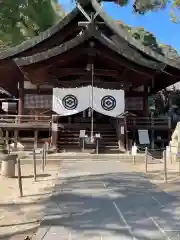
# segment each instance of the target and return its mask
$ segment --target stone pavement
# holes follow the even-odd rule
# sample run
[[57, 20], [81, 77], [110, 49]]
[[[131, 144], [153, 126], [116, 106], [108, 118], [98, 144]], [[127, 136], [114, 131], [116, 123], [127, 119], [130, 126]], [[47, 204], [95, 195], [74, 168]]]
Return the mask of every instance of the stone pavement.
[[61, 167], [61, 177], [58, 181], [55, 187], [53, 196], [51, 197], [50, 202], [46, 209], [45, 216], [36, 235], [33, 240], [95, 240], [168, 240], [180, 240], [180, 203], [178, 195], [174, 196], [164, 192], [155, 185], [149, 182], [142, 173], [132, 172], [130, 165], [123, 162], [109, 161], [94, 162], [88, 160], [79, 162], [64, 162]]

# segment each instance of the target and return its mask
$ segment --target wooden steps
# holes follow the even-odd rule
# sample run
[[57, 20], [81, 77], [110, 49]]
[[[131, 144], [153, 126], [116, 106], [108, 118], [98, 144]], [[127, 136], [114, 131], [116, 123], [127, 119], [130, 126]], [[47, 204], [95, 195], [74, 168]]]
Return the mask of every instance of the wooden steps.
[[[61, 130], [59, 134], [57, 145], [58, 151], [63, 152], [81, 152], [81, 146], [79, 137], [80, 129], [64, 128], [66, 129]], [[118, 153], [119, 151], [116, 133], [115, 128], [114, 130], [110, 124], [105, 126], [107, 127], [105, 128], [101, 127], [103, 128], [95, 129], [93, 134], [100, 133], [101, 137], [100, 143], [99, 146], [99, 152], [102, 153], [108, 152], [114, 153]], [[93, 144], [85, 144], [85, 152], [91, 152], [95, 151], [97, 145]], [[86, 131], [86, 135], [90, 136], [90, 131]]]

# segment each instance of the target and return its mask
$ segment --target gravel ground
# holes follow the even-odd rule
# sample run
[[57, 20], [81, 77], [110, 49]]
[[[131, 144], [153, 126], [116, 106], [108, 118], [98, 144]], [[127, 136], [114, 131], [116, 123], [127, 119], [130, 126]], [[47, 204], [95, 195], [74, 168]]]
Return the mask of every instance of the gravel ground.
[[148, 173], [145, 173], [143, 163], [138, 163], [134, 165], [130, 162], [126, 163], [123, 161], [108, 161], [94, 161], [66, 162], [65, 160], [60, 169], [61, 174], [54, 189], [54, 194], [50, 199], [45, 211], [45, 216], [37, 233], [33, 240], [37, 240], [41, 239], [46, 240], [52, 239], [55, 240], [59, 239], [63, 240], [74, 239], [83, 240], [87, 239], [100, 240], [160, 240], [180, 240], [180, 204], [179, 191], [177, 187], [179, 179], [179, 175], [176, 164], [168, 165], [168, 183], [164, 185], [163, 176], [163, 163], [159, 164], [148, 164]]
[[[136, 175], [143, 174], [151, 183], [156, 185], [159, 190], [157, 191], [163, 191], [171, 194], [171, 195], [179, 197], [179, 186], [180, 180], [179, 165], [174, 163], [172, 164], [168, 163], [168, 183], [164, 184], [164, 163], [148, 164], [148, 172], [145, 174], [145, 164], [139, 162], [134, 165], [130, 162], [122, 164], [113, 160], [111, 164], [110, 158], [109, 161], [104, 162], [91, 162], [88, 164], [89, 161], [83, 161], [76, 164], [70, 163], [63, 163], [60, 168], [55, 162], [47, 165], [44, 174], [41, 170], [41, 166], [37, 166], [37, 172], [39, 175], [35, 183], [33, 179], [33, 169], [32, 164], [23, 164], [22, 167], [24, 197], [20, 199], [19, 194], [17, 178], [15, 179], [8, 179], [1, 176], [0, 179], [1, 183], [0, 206], [0, 239], [20, 240], [24, 240], [26, 236], [32, 236], [36, 231], [43, 216], [44, 211], [50, 201], [52, 201], [49, 197], [51, 194], [58, 177], [61, 169], [61, 174], [59, 175], [63, 178], [70, 177], [74, 175], [89, 175], [93, 174], [93, 179], [97, 177], [100, 173], [106, 176], [108, 172], [114, 173], [118, 172], [123, 175], [118, 179], [109, 173], [108, 182], [113, 177], [113, 182], [121, 180], [122, 182], [128, 176], [129, 180], [131, 179], [131, 175], [126, 174], [131, 173], [133, 178], [135, 173]], [[96, 193], [94, 188], [89, 195], [94, 196], [97, 194], [98, 198], [94, 200], [96, 204], [94, 205], [101, 205], [103, 198], [98, 201], [101, 194], [109, 195], [112, 199], [116, 197], [117, 198], [116, 194], [111, 192], [113, 188], [104, 188], [102, 183], [100, 183], [100, 189]], [[83, 182], [80, 188], [79, 183], [73, 188], [74, 182], [70, 182], [70, 184], [67, 191], [66, 186], [64, 190], [66, 192], [77, 191], [81, 191], [78, 189], [83, 188], [86, 193], [92, 178], [87, 177], [88, 182]], [[92, 199], [87, 199], [88, 206], [92, 206]], [[121, 207], [121, 205], [118, 199], [116, 205]], [[105, 214], [105, 208], [102, 208], [102, 215]], [[60, 190], [56, 187], [57, 194]], [[108, 199], [107, 204], [109, 209], [109, 201]], [[130, 186], [130, 185], [126, 186], [127, 190]], [[142, 199], [146, 204], [146, 199]], [[136, 185], [135, 189], [137, 190], [138, 186]], [[128, 202], [131, 198], [129, 195]], [[124, 176], [124, 168], [126, 173]], [[131, 215], [128, 219], [132, 219]], [[99, 180], [96, 184], [99, 185]], [[109, 217], [112, 214], [108, 213]], [[115, 214], [113, 209], [113, 216]], [[136, 190], [132, 193], [135, 194]], [[153, 230], [155, 227], [153, 224]]]
[[53, 163], [49, 163], [46, 167], [44, 173], [42, 172], [40, 164], [37, 167], [37, 172], [38, 176], [37, 178], [37, 182], [34, 182], [33, 175], [33, 168], [32, 164], [25, 164], [24, 161], [21, 167], [23, 179], [22, 180], [24, 197], [22, 198], [19, 197], [19, 191], [17, 177], [13, 179], [4, 178], [3, 176], [0, 176], [1, 189], [0, 200], [0, 239], [4, 239], [17, 240], [25, 239], [26, 236], [31, 236], [36, 230], [39, 225], [39, 222], [43, 215], [44, 206], [46, 205], [46, 202], [51, 194], [54, 185], [59, 173], [59, 168], [57, 164]]

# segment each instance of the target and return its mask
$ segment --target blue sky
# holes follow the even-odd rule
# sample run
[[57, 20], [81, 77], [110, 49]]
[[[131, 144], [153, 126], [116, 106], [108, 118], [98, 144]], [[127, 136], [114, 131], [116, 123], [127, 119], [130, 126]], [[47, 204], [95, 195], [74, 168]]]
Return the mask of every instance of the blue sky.
[[[132, 13], [132, 6], [128, 6], [122, 8], [115, 4], [109, 3], [105, 3], [104, 6], [105, 11], [114, 19], [116, 20], [120, 20], [129, 25], [134, 27], [141, 26], [145, 28], [148, 31], [152, 32], [161, 43], [168, 44], [174, 47], [180, 54], [180, 24], [175, 24], [170, 21], [169, 13], [169, 9], [162, 10], [157, 12], [150, 12], [142, 16], [138, 15]], [[59, 0], [59, 3], [63, 6], [66, 11], [69, 11], [72, 7], [73, 9], [72, 1], [70, 0]]]

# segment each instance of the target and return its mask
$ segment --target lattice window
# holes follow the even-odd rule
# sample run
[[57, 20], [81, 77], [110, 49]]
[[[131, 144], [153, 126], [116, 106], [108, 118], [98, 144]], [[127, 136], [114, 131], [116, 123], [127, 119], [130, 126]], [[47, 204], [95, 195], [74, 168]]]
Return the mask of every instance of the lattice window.
[[29, 94], [25, 94], [24, 104], [24, 108], [29, 109], [52, 109], [52, 95], [41, 95]]
[[129, 97], [125, 99], [125, 104], [126, 106], [125, 105], [126, 110], [130, 111], [131, 110], [143, 110], [143, 97]]

